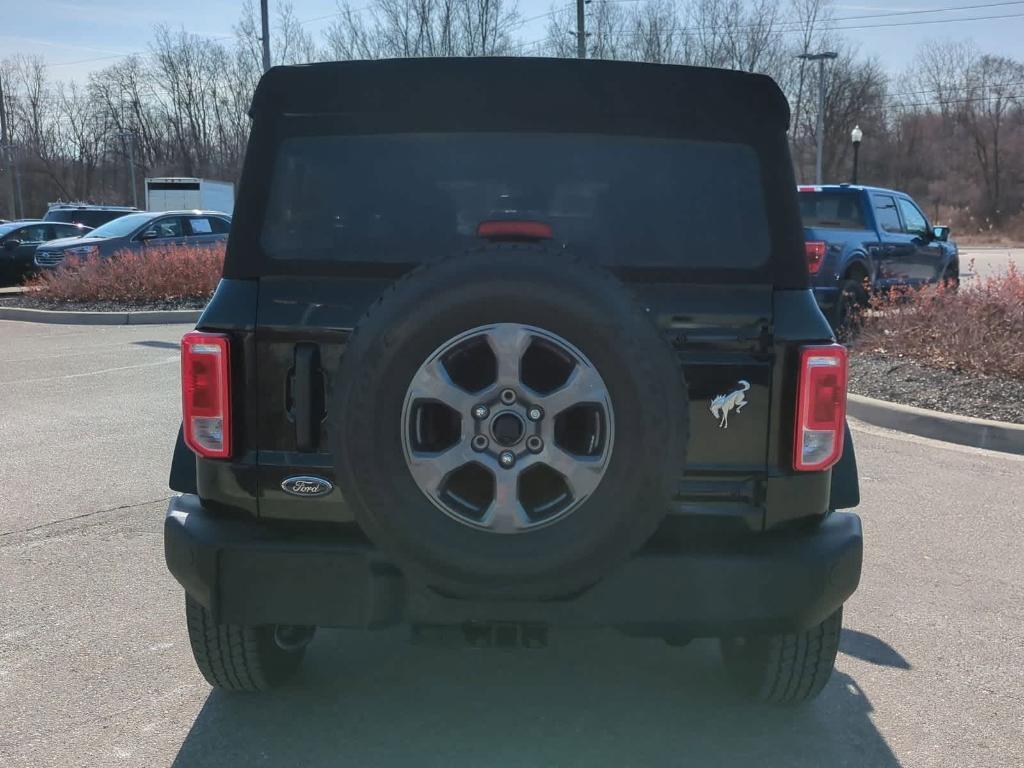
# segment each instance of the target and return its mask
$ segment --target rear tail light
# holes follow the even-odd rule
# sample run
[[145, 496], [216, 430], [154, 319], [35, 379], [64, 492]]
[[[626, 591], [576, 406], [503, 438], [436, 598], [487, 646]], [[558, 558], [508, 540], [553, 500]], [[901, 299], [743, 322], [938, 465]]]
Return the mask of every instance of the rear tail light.
[[826, 252], [826, 243], [821, 241], [807, 241], [805, 244], [805, 249], [808, 268], [811, 274], [815, 274], [819, 271]]
[[537, 240], [552, 239], [553, 233], [551, 225], [545, 222], [528, 220], [488, 220], [480, 222], [477, 228], [477, 236], [484, 239], [501, 240]]
[[228, 458], [231, 452], [230, 386], [229, 343], [227, 335], [192, 331], [182, 338], [182, 385], [184, 438], [187, 445], [200, 456], [208, 458]]
[[796, 413], [793, 466], [797, 471], [822, 471], [834, 465], [842, 455], [846, 412], [847, 368], [847, 352], [844, 346], [835, 344], [823, 346], [808, 346], [800, 349], [799, 377]]

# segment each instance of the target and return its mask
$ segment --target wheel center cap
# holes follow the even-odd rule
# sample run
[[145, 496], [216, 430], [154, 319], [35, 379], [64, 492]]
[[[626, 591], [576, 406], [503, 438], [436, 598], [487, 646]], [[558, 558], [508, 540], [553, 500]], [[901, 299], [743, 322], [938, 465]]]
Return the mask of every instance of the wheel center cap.
[[513, 446], [521, 440], [525, 432], [525, 425], [521, 417], [511, 412], [503, 412], [495, 417], [491, 424], [491, 432], [496, 442], [505, 447]]

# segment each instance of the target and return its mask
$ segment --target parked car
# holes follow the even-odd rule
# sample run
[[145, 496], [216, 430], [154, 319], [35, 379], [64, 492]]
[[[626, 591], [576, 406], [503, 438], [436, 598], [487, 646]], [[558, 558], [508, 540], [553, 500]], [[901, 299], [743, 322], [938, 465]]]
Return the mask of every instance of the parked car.
[[72, 203], [52, 203], [44, 217], [46, 221], [69, 223], [80, 223], [92, 228], [98, 227], [112, 220], [131, 213], [138, 212], [138, 208], [123, 206], [115, 206]]
[[6, 282], [19, 281], [33, 270], [33, 260], [36, 250], [41, 244], [58, 238], [79, 237], [89, 232], [91, 228], [78, 224], [70, 224], [50, 222], [39, 220], [21, 220], [0, 225], [0, 278]]
[[187, 631], [197, 666], [212, 685], [229, 690], [265, 690], [293, 674], [317, 626], [369, 629], [405, 623], [421, 638], [506, 646], [543, 646], [550, 625], [607, 627], [680, 645], [695, 637], [720, 638], [725, 664], [745, 692], [762, 701], [792, 703], [815, 697], [830, 677], [840, 636], [843, 606], [861, 577], [862, 534], [858, 516], [842, 511], [859, 503], [855, 457], [845, 419], [846, 349], [836, 344], [810, 290], [787, 138], [789, 110], [781, 90], [766, 76], [721, 70], [605, 61], [442, 58], [275, 66], [260, 81], [251, 107], [251, 136], [221, 282], [182, 351], [183, 428], [173, 458], [164, 531], [167, 568], [184, 588]]
[[142, 212], [125, 215], [96, 228], [82, 237], [66, 238], [47, 243], [35, 252], [35, 266], [42, 268], [58, 267], [68, 255], [80, 258], [108, 257], [120, 251], [141, 249], [150, 246], [180, 244], [207, 244], [226, 240], [230, 225], [230, 218], [222, 213], [210, 211], [175, 211], [171, 212]]
[[959, 282], [958, 248], [949, 238], [949, 227], [933, 227], [919, 206], [906, 193], [888, 189], [841, 184], [816, 186], [799, 186], [798, 191], [806, 245], [807, 260], [815, 296], [822, 310], [836, 329], [844, 325], [851, 308], [865, 305], [871, 291], [899, 286], [917, 286], [943, 280], [955, 285]]

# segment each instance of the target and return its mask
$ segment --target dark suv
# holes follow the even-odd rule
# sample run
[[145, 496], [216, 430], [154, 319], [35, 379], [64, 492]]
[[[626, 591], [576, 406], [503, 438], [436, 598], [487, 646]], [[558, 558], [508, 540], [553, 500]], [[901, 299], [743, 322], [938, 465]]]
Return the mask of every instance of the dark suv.
[[100, 205], [81, 203], [51, 203], [43, 219], [49, 222], [75, 223], [84, 225], [91, 228], [95, 228], [115, 219], [133, 213], [138, 213], [139, 209], [133, 207], [123, 206]]
[[33, 261], [36, 250], [43, 243], [61, 238], [80, 237], [90, 232], [89, 227], [78, 224], [55, 223], [39, 220], [21, 220], [13, 222], [0, 223], [0, 282], [18, 282], [33, 271], [34, 266]]
[[55, 240], [40, 247], [35, 251], [34, 264], [39, 269], [60, 267], [68, 256], [81, 259], [90, 258], [108, 258], [122, 252], [142, 252], [152, 247], [186, 246], [211, 247], [226, 241], [232, 220], [225, 214], [211, 211], [183, 210], [179, 211], [139, 212], [120, 217], [80, 236]]
[[270, 688], [294, 672], [316, 627], [376, 628], [403, 623], [420, 639], [458, 638], [479, 645], [543, 646], [550, 626], [603, 626], [680, 645], [695, 637], [720, 637], [725, 662], [743, 689], [763, 701], [797, 703], [817, 695], [831, 674], [839, 640], [843, 604], [859, 584], [862, 544], [860, 521], [844, 509], [858, 504], [856, 465], [845, 417], [846, 361], [810, 291], [800, 217], [786, 139], [789, 110], [777, 86], [765, 76], [675, 66], [545, 59], [433, 59], [334, 63], [272, 69], [260, 82], [251, 108], [252, 130], [221, 283], [196, 328], [182, 340], [183, 428], [174, 457], [164, 539], [168, 568], [185, 589], [187, 627], [196, 662], [210, 684], [233, 691]]

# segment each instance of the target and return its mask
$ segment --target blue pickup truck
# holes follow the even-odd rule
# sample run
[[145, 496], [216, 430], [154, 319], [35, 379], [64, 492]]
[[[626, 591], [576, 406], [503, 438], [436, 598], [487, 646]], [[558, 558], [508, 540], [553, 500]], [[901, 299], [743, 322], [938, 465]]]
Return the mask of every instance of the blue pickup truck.
[[959, 279], [959, 258], [957, 246], [949, 239], [949, 227], [932, 227], [918, 205], [905, 193], [887, 189], [841, 184], [797, 187], [805, 235], [807, 259], [816, 298], [821, 309], [835, 328], [845, 325], [851, 309], [865, 304], [870, 291], [905, 285], [913, 286], [944, 281], [957, 285]]

